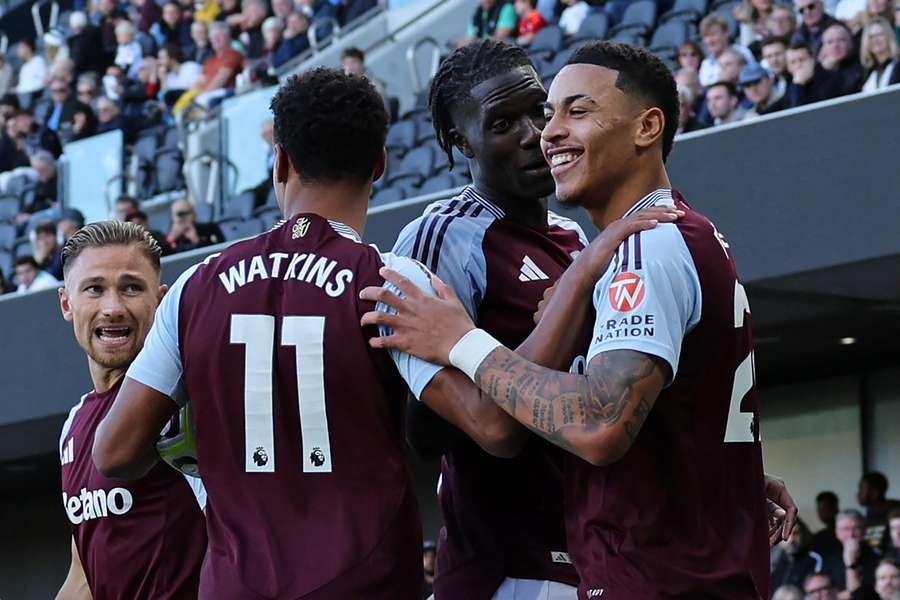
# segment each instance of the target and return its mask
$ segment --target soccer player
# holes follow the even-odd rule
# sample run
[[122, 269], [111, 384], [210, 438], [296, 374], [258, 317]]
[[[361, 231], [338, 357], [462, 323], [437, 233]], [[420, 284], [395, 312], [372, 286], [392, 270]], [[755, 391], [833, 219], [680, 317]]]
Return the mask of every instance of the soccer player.
[[[552, 193], [554, 184], [539, 144], [546, 94], [527, 54], [519, 47], [492, 40], [481, 40], [452, 52], [443, 62], [431, 85], [430, 102], [436, 133], [451, 162], [455, 145], [466, 155], [475, 182], [457, 197], [432, 204], [400, 233], [393, 252], [418, 259], [453, 288], [472, 318], [482, 327], [515, 349], [534, 328], [533, 316], [543, 295], [587, 243], [577, 223], [548, 212], [544, 198]], [[434, 588], [436, 598], [487, 600], [491, 598], [574, 597], [578, 578], [567, 554], [563, 516], [561, 450], [532, 435], [486, 397], [457, 369], [445, 369], [433, 378], [421, 395], [422, 402], [468, 435], [455, 438], [429, 418], [428, 410], [413, 402], [409, 435], [419, 448], [444, 438], [439, 499], [444, 523], [437, 554]], [[552, 350], [556, 368], [568, 369], [575, 351]], [[676, 213], [660, 211], [656, 217], [674, 219]], [[624, 238], [611, 239], [610, 253]], [[521, 348], [523, 354], [547, 347]]]
[[569, 552], [580, 577], [579, 598], [634, 599], [721, 597], [736, 600], [763, 598], [768, 592], [767, 510], [760, 493], [765, 489], [754, 384], [749, 307], [725, 239], [671, 187], [664, 166], [677, 127], [678, 99], [671, 73], [656, 57], [638, 48], [610, 43], [589, 43], [577, 50], [551, 85], [542, 140], [560, 201], [584, 206], [600, 230], [647, 205], [676, 206], [687, 213], [678, 221], [632, 235], [620, 246], [612, 261], [601, 243], [592, 243], [563, 274], [536, 330], [525, 342], [558, 341], [578, 330], [591, 300], [596, 314], [585, 375], [541, 367], [512, 352], [486, 332], [477, 328], [450, 288], [434, 280], [439, 299], [422, 293], [385, 269], [383, 273], [406, 297], [372, 291], [399, 313], [371, 312], [362, 321], [392, 327], [393, 335], [372, 340], [373, 347], [393, 347], [462, 370], [503, 409], [536, 434], [566, 450], [566, 517]]
[[72, 235], [63, 248], [65, 286], [58, 291], [63, 318], [72, 322], [76, 339], [85, 352], [94, 388], [71, 410], [60, 437], [63, 506], [73, 529], [71, 569], [57, 597], [61, 600], [134, 598], [147, 600], [196, 598], [201, 564], [206, 551], [206, 538], [203, 511], [206, 495], [198, 479], [188, 478], [163, 464], [157, 464], [142, 478], [129, 482], [107, 478], [95, 468], [91, 455], [97, 425], [110, 409], [128, 367], [140, 350], [154, 318], [154, 312], [167, 287], [160, 284], [160, 249], [155, 240], [135, 224], [110, 221], [89, 224]]
[[386, 254], [360, 241], [373, 181], [383, 174], [388, 117], [379, 94], [366, 79], [323, 67], [290, 78], [273, 98], [275, 153], [273, 180], [277, 201], [287, 221], [271, 231], [233, 245], [183, 273], [162, 302], [145, 347], [129, 370], [114, 406], [98, 430], [93, 457], [103, 472], [126, 478], [137, 477], [157, 462], [153, 433], [173, 414], [187, 393], [196, 427], [197, 464], [209, 494], [207, 509], [209, 548], [201, 575], [200, 598], [220, 600], [262, 598], [418, 600], [422, 592], [421, 526], [413, 486], [405, 460], [402, 424], [407, 385], [417, 395], [439, 368], [408, 356], [372, 350], [366, 342], [379, 331], [358, 326], [361, 315], [374, 307], [357, 296], [362, 287], [383, 284], [378, 268], [388, 264], [428, 287], [429, 275], [415, 261]]

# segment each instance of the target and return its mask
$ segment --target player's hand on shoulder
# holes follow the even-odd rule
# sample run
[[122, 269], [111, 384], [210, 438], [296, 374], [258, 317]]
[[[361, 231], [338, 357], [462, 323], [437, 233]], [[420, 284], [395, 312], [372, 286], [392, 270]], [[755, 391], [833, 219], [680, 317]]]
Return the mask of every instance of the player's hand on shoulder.
[[780, 541], [789, 539], [796, 523], [798, 512], [796, 504], [788, 491], [784, 480], [778, 477], [765, 474], [765, 494], [768, 508], [770, 545], [774, 545]]
[[391, 328], [390, 334], [370, 339], [370, 345], [375, 348], [400, 350], [436, 364], [449, 365], [449, 352], [462, 336], [475, 327], [467, 312], [451, 288], [433, 274], [431, 282], [437, 296], [428, 294], [395, 270], [385, 267], [380, 272], [386, 281], [394, 285], [402, 296], [382, 287], [370, 286], [361, 291], [359, 298], [382, 303], [395, 310], [396, 314], [377, 310], [365, 313], [361, 321], [362, 325], [375, 325]]
[[586, 285], [592, 286], [605, 272], [613, 255], [620, 244], [631, 235], [637, 232], [654, 228], [660, 223], [674, 222], [685, 213], [672, 206], [653, 206], [641, 210], [631, 215], [613, 221], [603, 229], [578, 257], [573, 265], [580, 270], [585, 278]]

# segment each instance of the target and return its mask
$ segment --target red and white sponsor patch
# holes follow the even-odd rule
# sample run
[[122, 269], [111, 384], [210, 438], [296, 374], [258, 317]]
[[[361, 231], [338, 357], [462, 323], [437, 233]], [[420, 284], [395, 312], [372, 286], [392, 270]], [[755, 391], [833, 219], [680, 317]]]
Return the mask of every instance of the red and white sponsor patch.
[[645, 293], [645, 288], [644, 283], [640, 276], [634, 273], [628, 272], [624, 272], [615, 276], [610, 286], [609, 293], [609, 298], [612, 308], [621, 312], [627, 312], [635, 309], [642, 303]]

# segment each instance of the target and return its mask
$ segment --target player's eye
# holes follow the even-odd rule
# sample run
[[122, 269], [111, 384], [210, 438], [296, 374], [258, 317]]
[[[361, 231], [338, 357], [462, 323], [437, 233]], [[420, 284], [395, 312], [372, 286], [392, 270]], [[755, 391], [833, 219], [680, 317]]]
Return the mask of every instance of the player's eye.
[[85, 292], [92, 295], [99, 295], [103, 293], [103, 288], [99, 285], [90, 285], [84, 289]]
[[128, 293], [134, 293], [132, 294], [140, 293], [144, 290], [142, 285], [133, 283], [134, 284], [127, 284], [125, 287], [125, 291]]
[[587, 111], [584, 109], [576, 107], [572, 107], [569, 111], [569, 115], [575, 117], [577, 117], [586, 114]]
[[507, 131], [511, 126], [511, 122], [507, 119], [497, 119], [492, 122], [491, 126], [492, 130], [496, 133], [501, 133]]

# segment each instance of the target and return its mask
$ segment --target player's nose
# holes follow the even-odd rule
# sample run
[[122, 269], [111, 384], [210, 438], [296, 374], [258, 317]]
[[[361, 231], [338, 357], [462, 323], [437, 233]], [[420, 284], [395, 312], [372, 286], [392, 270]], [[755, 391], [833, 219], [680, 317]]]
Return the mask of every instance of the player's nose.
[[103, 295], [100, 305], [102, 315], [106, 318], [119, 318], [126, 314], [127, 310], [124, 300], [120, 294], [111, 291]]

